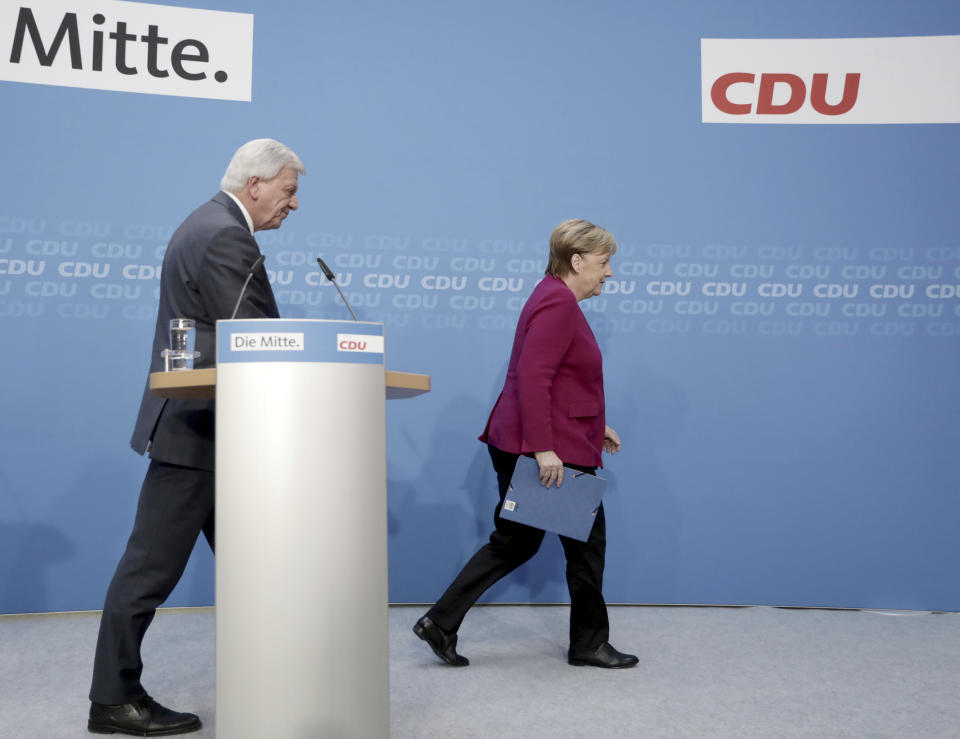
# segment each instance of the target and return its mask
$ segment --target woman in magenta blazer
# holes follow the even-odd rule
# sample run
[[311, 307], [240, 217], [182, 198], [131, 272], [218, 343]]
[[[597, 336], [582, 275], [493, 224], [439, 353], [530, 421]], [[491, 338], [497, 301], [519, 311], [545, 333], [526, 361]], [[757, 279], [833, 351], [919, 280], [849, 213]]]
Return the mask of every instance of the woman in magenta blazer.
[[[606, 426], [601, 353], [578, 302], [601, 294], [604, 280], [612, 275], [609, 262], [618, 247], [610, 232], [578, 218], [561, 223], [552, 233], [546, 277], [537, 285], [520, 314], [504, 386], [479, 440], [486, 442], [498, 480], [500, 500], [494, 515], [495, 529], [488, 542], [469, 561], [435, 605], [414, 625], [414, 631], [443, 660], [453, 666], [467, 666], [468, 660], [456, 652], [457, 632], [467, 611], [490, 586], [531, 558], [539, 550], [545, 531], [500, 518], [500, 511], [519, 455], [534, 456], [539, 465], [541, 482], [548, 487], [562, 484], [564, 466], [593, 474], [602, 463], [601, 450], [616, 453], [621, 447], [616, 431]], [[567, 563], [566, 574], [571, 599], [569, 664], [614, 668], [634, 666], [638, 658], [615, 650], [608, 642], [609, 628], [605, 603], [601, 592], [605, 545], [605, 520], [602, 504], [587, 543], [560, 536]]]

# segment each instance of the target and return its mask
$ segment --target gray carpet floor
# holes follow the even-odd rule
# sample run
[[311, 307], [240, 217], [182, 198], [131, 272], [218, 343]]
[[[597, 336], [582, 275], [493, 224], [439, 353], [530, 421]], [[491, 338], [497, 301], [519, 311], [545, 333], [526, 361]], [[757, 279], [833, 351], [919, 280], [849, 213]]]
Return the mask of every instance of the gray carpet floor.
[[[423, 607], [394, 606], [390, 608], [391, 734], [393, 738], [546, 737], [960, 737], [960, 616], [956, 614], [744, 608], [610, 607], [613, 645], [641, 656], [639, 667], [618, 672], [566, 665], [567, 606], [493, 606], [473, 608], [460, 631], [460, 649], [473, 663], [465, 669], [447, 668], [410, 632]], [[0, 617], [0, 737], [39, 739], [85, 738], [88, 684], [99, 613]], [[214, 615], [211, 609], [161, 610], [144, 644], [145, 686], [166, 706], [199, 713], [205, 728], [189, 736], [214, 738]]]

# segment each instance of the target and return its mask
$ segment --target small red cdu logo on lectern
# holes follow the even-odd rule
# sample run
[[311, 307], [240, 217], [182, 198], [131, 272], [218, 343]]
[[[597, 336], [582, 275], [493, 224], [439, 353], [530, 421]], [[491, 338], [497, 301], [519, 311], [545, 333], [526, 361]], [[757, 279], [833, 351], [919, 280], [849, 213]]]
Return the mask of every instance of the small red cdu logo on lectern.
[[343, 352], [357, 352], [382, 354], [384, 350], [384, 343], [383, 336], [376, 335], [356, 334], [337, 334], [337, 350]]

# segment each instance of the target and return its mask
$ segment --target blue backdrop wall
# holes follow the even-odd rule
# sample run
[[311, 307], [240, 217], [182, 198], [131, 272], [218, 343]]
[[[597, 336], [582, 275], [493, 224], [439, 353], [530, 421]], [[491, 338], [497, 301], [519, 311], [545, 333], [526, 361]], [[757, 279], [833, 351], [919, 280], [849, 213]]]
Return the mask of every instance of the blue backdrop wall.
[[[623, 453], [609, 460], [607, 598], [611, 602], [809, 605], [957, 610], [959, 500], [960, 241], [957, 230], [960, 129], [955, 125], [726, 125], [701, 123], [701, 38], [820, 38], [960, 34], [960, 7], [937, 0], [879, 4], [871, 0], [623, 2], [280, 2], [203, 0], [203, 7], [255, 14], [251, 103], [2, 82], [4, 179], [0, 187], [0, 613], [98, 608], [130, 528], [145, 464], [127, 445], [148, 363], [162, 254], [168, 236], [188, 212], [213, 194], [233, 149], [249, 138], [273, 136], [295, 148], [308, 167], [298, 210], [280, 230], [259, 235], [282, 312], [287, 317], [343, 318], [346, 310], [315, 269], [317, 254], [333, 265], [361, 318], [386, 323], [388, 368], [431, 374], [431, 394], [388, 405], [390, 589], [392, 602], [432, 601], [489, 532], [496, 492], [485, 449], [476, 439], [502, 383], [516, 315], [543, 271], [548, 234], [561, 219], [583, 217], [609, 228], [621, 244], [605, 294], [583, 303], [604, 352], [609, 422], [623, 438]], [[492, 601], [567, 601], [560, 547], [549, 539], [539, 557], [489, 592]], [[212, 556], [200, 545], [170, 605], [210, 604], [213, 596]]]

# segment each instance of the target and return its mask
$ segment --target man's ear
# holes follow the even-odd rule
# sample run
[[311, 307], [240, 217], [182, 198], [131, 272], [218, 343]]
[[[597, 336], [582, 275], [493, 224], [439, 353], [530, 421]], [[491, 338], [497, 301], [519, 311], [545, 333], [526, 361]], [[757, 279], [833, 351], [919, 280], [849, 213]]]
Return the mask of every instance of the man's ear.
[[247, 191], [253, 200], [257, 200], [259, 196], [261, 180], [259, 176], [254, 175], [249, 178], [246, 184]]

